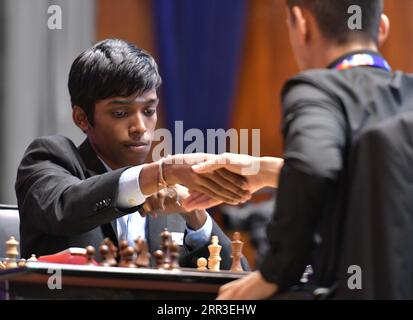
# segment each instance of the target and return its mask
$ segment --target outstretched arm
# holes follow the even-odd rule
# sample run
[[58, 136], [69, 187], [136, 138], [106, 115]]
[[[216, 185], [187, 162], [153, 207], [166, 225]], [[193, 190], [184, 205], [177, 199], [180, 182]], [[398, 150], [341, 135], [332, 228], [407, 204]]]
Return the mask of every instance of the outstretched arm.
[[160, 187], [159, 184], [161, 175], [165, 183], [169, 185], [181, 184], [190, 190], [204, 194], [217, 201], [237, 204], [247, 201], [250, 197], [250, 193], [247, 189], [248, 184], [245, 178], [239, 175], [234, 174], [225, 176], [220, 175], [213, 170], [208, 172], [198, 173], [192, 169], [192, 165], [212, 158], [213, 159], [218, 156], [205, 154], [184, 154], [182, 155], [174, 155], [162, 160], [150, 164], [145, 165], [140, 175], [139, 180], [140, 187], [143, 193], [147, 195], [151, 195], [159, 191]]
[[[219, 176], [230, 181], [233, 180], [233, 176], [242, 176], [246, 179], [247, 183], [245, 187], [251, 194], [265, 187], [269, 187], [278, 188], [278, 182], [279, 174], [284, 163], [283, 159], [272, 157], [254, 157], [246, 155], [225, 153], [217, 157], [191, 167], [197, 174], [214, 173]], [[217, 199], [201, 193], [192, 191], [190, 197], [183, 202], [186, 209], [190, 210], [213, 207], [225, 201], [217, 201]]]

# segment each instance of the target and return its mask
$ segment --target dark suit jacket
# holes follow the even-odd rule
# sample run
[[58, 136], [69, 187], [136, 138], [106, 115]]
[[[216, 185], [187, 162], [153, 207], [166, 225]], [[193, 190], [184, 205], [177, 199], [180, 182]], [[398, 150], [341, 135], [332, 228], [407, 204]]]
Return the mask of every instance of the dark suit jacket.
[[[391, 73], [380, 69], [368, 67], [358, 67], [343, 71], [323, 69], [307, 71], [298, 75], [287, 82], [283, 90], [282, 101], [283, 112], [282, 127], [284, 139], [284, 153], [285, 163], [280, 176], [276, 212], [267, 230], [270, 243], [270, 250], [260, 270], [266, 279], [279, 284], [282, 291], [298, 283], [306, 265], [313, 265], [315, 272], [313, 280], [317, 286], [332, 287], [338, 279], [338, 262], [342, 253], [343, 229], [342, 213], [348, 200], [347, 195], [348, 188], [347, 183], [349, 175], [348, 166], [350, 152], [364, 131], [370, 126], [390, 118], [397, 114], [401, 108], [413, 110], [413, 77], [400, 72]], [[375, 201], [369, 195], [365, 195], [365, 201]], [[388, 226], [393, 234], [398, 229], [394, 226]], [[387, 184], [385, 180], [378, 179], [376, 183]], [[367, 248], [377, 250], [374, 243]], [[396, 196], [395, 191], [389, 190], [391, 196]], [[399, 138], [405, 139], [400, 131]], [[393, 259], [390, 255], [384, 259]]]
[[[91, 146], [87, 139], [78, 149], [68, 138], [60, 136], [40, 137], [32, 142], [26, 151], [19, 167], [15, 186], [20, 216], [21, 257], [29, 257], [32, 253], [38, 256], [52, 254], [66, 249], [70, 247], [84, 247], [91, 245], [97, 249], [101, 244], [104, 238], [108, 237], [117, 245], [117, 236], [116, 219], [128, 213], [136, 211], [138, 206], [122, 212], [115, 207], [118, 190], [118, 181], [125, 168], [107, 172]], [[179, 214], [160, 215], [156, 218], [147, 217], [146, 232], [150, 252], [158, 251], [160, 244], [160, 234], [166, 226], [170, 232], [185, 232], [185, 221]], [[196, 267], [196, 260], [200, 257], [208, 258], [209, 254], [207, 244], [201, 248], [194, 250], [185, 246], [181, 249], [180, 265], [184, 267]], [[221, 269], [229, 269], [231, 265], [231, 252], [230, 241], [214, 221], [212, 234], [218, 236], [222, 248], [221, 259]], [[244, 268], [248, 268], [248, 263], [243, 259]]]
[[[344, 280], [339, 282], [339, 288], [335, 297], [342, 299], [413, 299], [413, 172], [412, 168], [413, 158], [413, 111], [401, 109], [398, 115], [369, 127], [360, 137], [351, 152], [348, 166], [349, 176], [347, 181], [348, 189], [346, 196], [347, 201], [343, 208], [344, 214], [341, 219], [343, 227], [343, 243], [340, 249], [339, 271], [338, 278]], [[350, 266], [359, 266], [361, 273], [360, 282], [361, 290], [347, 286], [349, 277], [355, 275], [355, 271], [351, 270]]]

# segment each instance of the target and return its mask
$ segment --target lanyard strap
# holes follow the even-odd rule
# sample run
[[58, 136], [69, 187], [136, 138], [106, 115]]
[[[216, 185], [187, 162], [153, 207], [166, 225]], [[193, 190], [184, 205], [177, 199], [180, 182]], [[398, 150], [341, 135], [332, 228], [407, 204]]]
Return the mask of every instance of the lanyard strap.
[[383, 69], [389, 72], [392, 70], [390, 66], [384, 58], [378, 54], [366, 53], [356, 53], [345, 58], [336, 63], [333, 67], [338, 70], [344, 70], [360, 66], [369, 66], [378, 68]]

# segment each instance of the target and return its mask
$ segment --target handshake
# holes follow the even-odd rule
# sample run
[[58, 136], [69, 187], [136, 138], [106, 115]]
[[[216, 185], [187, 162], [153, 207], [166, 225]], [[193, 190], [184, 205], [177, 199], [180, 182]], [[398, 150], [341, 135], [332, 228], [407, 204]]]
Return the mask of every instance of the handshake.
[[[283, 159], [272, 157], [255, 157], [246, 155], [226, 153], [219, 155], [197, 153], [195, 154], [182, 154], [169, 156], [158, 161], [144, 166], [140, 179], [141, 190], [146, 194], [151, 194], [144, 205], [144, 211], [148, 213], [157, 211], [166, 213], [171, 212], [190, 212], [196, 210], [203, 210], [224, 203], [235, 205], [241, 204], [249, 200], [254, 192], [265, 187], [277, 188], [279, 174], [283, 165]], [[152, 182], [157, 181], [157, 186]]]

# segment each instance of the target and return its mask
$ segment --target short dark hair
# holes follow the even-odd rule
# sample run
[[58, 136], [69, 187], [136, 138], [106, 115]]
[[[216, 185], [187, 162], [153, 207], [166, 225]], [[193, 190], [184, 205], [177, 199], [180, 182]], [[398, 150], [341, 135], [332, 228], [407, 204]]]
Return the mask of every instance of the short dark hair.
[[94, 126], [94, 116], [95, 104], [99, 101], [108, 98], [118, 96], [126, 97], [135, 94], [141, 94], [152, 89], [156, 89], [160, 86], [162, 81], [158, 71], [158, 67], [153, 57], [145, 51], [128, 42], [117, 39], [106, 39], [96, 44], [79, 55], [72, 64], [69, 75], [68, 86], [71, 99], [72, 108], [76, 105], [82, 108], [85, 112], [90, 123]]
[[[303, 7], [311, 12], [314, 16], [317, 22], [321, 32], [326, 39], [335, 43], [342, 44], [355, 40], [368, 41], [373, 41], [377, 43], [378, 37], [378, 31], [380, 24], [381, 15], [383, 11], [383, 0], [340, 0], [336, 1], [330, 0], [287, 0], [287, 4], [290, 9], [295, 6]], [[348, 8], [353, 5], [358, 5], [362, 10], [362, 30], [352, 30], [348, 28], [348, 21], [349, 17]]]

